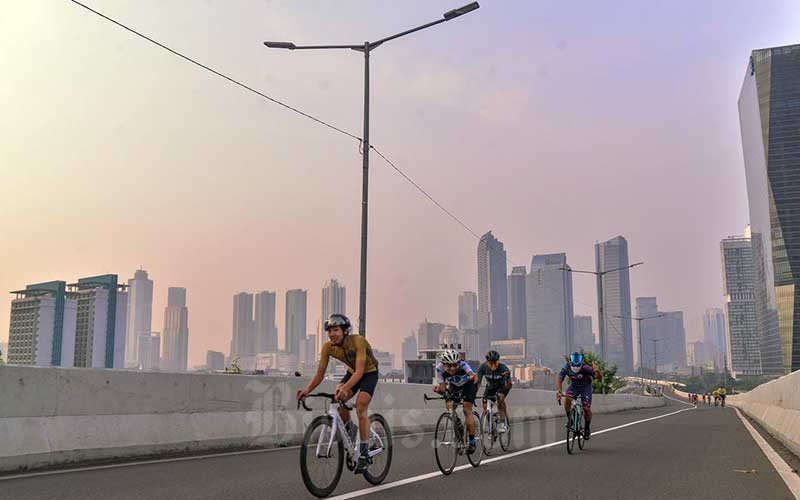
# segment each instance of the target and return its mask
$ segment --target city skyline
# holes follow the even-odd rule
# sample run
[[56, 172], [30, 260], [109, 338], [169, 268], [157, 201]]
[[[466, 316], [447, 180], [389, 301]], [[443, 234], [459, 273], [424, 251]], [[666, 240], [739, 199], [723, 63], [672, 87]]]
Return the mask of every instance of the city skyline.
[[[657, 295], [667, 309], [685, 310], [688, 338], [701, 339], [704, 309], [721, 305], [717, 242], [739, 231], [748, 219], [736, 102], [751, 49], [797, 43], [798, 5], [779, 1], [768, 9], [752, 9], [742, 2], [728, 7], [725, 23], [703, 23], [719, 14], [712, 5], [697, 5], [692, 14], [631, 4], [612, 9], [589, 5], [578, 8], [549, 3], [535, 8], [520, 2], [513, 9], [482, 5], [481, 15], [450, 26], [448, 36], [432, 31], [400, 43], [377, 64], [373, 140], [438, 199], [480, 233], [490, 229], [501, 235], [511, 261], [524, 264], [529, 254], [563, 249], [575, 268], [592, 268], [591, 244], [621, 233], [631, 242], [632, 259], [649, 263], [630, 276], [635, 295]], [[351, 145], [175, 60], [70, 6], [28, 2], [14, 5], [0, 36], [8, 49], [1, 65], [9, 76], [0, 86], [9, 106], [1, 123], [0, 164], [10, 166], [0, 207], [6, 214], [0, 258], [16, 264], [0, 277], [0, 290], [15, 290], [20, 284], [144, 267], [161, 283], [180, 283], [192, 292], [190, 366], [202, 362], [208, 349], [227, 352], [231, 296], [242, 289], [317, 289], [322, 278], [334, 274], [350, 285], [358, 283], [358, 156]], [[360, 8], [354, 3], [324, 8], [324, 34], [313, 14], [296, 5], [222, 6], [211, 3], [197, 7], [187, 23], [183, 6], [145, 3], [103, 5], [108, 13], [178, 46], [267, 92], [354, 129], [360, 116], [357, 59], [310, 55], [302, 61], [283, 53], [265, 57], [260, 41], [269, 35], [299, 40], [350, 39], [354, 33], [389, 33], [436, 7], [425, 3]], [[396, 353], [404, 336], [425, 316], [457, 325], [452, 302], [457, 291], [475, 289], [474, 240], [424, 201], [395, 174], [375, 164], [371, 196], [370, 293], [367, 336]], [[575, 314], [596, 316], [593, 282], [575, 281]], [[524, 52], [504, 52], [478, 43], [499, 33], [501, 26]], [[52, 199], [86, 199], [71, 211], [55, 211]], [[116, 194], [114, 205], [87, 195], [87, 187]], [[11, 295], [0, 306], [0, 324], [8, 326]], [[155, 291], [153, 310], [166, 307], [162, 290]], [[318, 311], [320, 298], [310, 293], [308, 309]], [[525, 231], [519, 214], [547, 214], [530, 218]], [[678, 249], [672, 244], [678, 234], [688, 244]], [[91, 242], [114, 241], [112, 249]], [[550, 175], [550, 165], [559, 165], [559, 175]], [[30, 29], [45, 35], [31, 41]], [[110, 83], [124, 99], [108, 93]], [[454, 183], [456, 177], [479, 182]], [[626, 58], [608, 57], [626, 50]], [[689, 287], [679, 276], [692, 276]], [[285, 244], [272, 245], [276, 234]]]

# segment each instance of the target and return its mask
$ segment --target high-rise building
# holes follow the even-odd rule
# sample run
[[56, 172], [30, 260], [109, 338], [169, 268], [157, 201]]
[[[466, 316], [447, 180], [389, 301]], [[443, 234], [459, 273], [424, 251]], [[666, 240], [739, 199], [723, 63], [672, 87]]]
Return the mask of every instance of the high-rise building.
[[595, 342], [594, 334], [592, 330], [592, 316], [575, 315], [574, 317], [573, 328], [573, 350], [581, 350], [590, 352], [594, 350]]
[[446, 325], [442, 330], [439, 337], [439, 345], [447, 345], [454, 349], [458, 349], [462, 342], [461, 333], [455, 326], [451, 325]]
[[573, 319], [574, 315], [572, 277], [566, 259], [566, 253], [533, 256], [526, 284], [527, 322], [527, 354], [533, 359], [540, 360], [542, 365], [554, 369], [562, 367], [565, 355], [573, 351]]
[[307, 333], [307, 293], [305, 290], [295, 289], [286, 292], [285, 341], [285, 352], [298, 356], [300, 341], [306, 339]]
[[127, 336], [124, 355], [125, 365], [129, 367], [134, 367], [138, 366], [139, 357], [138, 350], [139, 345], [138, 336], [151, 336], [152, 323], [153, 281], [149, 279], [147, 271], [141, 269], [136, 271], [133, 278], [128, 280], [128, 291], [129, 297], [127, 315]]
[[[318, 350], [321, 350], [323, 344], [328, 341], [327, 333], [323, 330], [324, 322], [328, 319], [331, 314], [347, 314], [346, 301], [346, 287], [340, 284], [337, 279], [333, 278], [325, 283], [322, 289], [321, 314], [318, 327]], [[357, 331], [358, 326], [357, 321], [351, 318], [351, 323], [353, 323], [353, 330]]]
[[732, 377], [762, 375], [762, 367], [754, 277], [754, 254], [756, 246], [749, 237], [729, 237], [720, 242], [723, 272], [723, 285], [725, 296], [725, 315], [727, 319], [726, 338], [725, 344], [728, 367]]
[[477, 314], [478, 316], [477, 295], [473, 291], [465, 291], [459, 294], [458, 327], [460, 329], [477, 329]]
[[231, 358], [255, 355], [255, 346], [253, 312], [253, 294], [242, 292], [233, 297], [233, 321], [231, 347]]
[[490, 231], [482, 236], [479, 242], [477, 250], [478, 278], [478, 328], [481, 344], [481, 351], [488, 351], [490, 342], [494, 340], [504, 340], [508, 339], [507, 263], [507, 258], [503, 243], [494, 237]]
[[188, 355], [188, 309], [186, 305], [186, 288], [170, 287], [168, 291], [168, 299], [164, 314], [162, 368], [169, 371], [186, 371]]
[[708, 356], [706, 352], [706, 344], [702, 341], [691, 342], [688, 352], [689, 362], [689, 366], [696, 367], [701, 367], [705, 366]]
[[461, 335], [462, 349], [465, 354], [465, 358], [468, 360], [477, 360], [481, 361], [485, 358], [486, 352], [480, 352], [480, 338], [477, 329], [465, 329], [461, 331]]
[[675, 371], [686, 369], [687, 365], [686, 336], [682, 311], [668, 311], [660, 313], [664, 316], [658, 319], [659, 325], [659, 334], [661, 341], [657, 347], [658, 353], [657, 352], [659, 370], [674, 372]]
[[257, 353], [268, 352], [274, 352], [278, 351], [278, 334], [276, 324], [276, 296], [275, 292], [263, 291], [255, 294], [255, 317], [254, 321], [256, 348]]
[[403, 366], [405, 366], [405, 360], [417, 360], [417, 343], [416, 338], [413, 334], [403, 339], [402, 347], [402, 358]]
[[[70, 293], [77, 301], [75, 336], [74, 366], [79, 367], [112, 368], [122, 368], [126, 349], [126, 313], [128, 309], [128, 293], [124, 291], [125, 285], [117, 285], [117, 275], [103, 275], [79, 279], [78, 283], [68, 285]], [[134, 350], [138, 352], [138, 344]]]
[[516, 266], [512, 268], [512, 273], [508, 277], [508, 311], [509, 335], [511, 339], [527, 339], [527, 321], [526, 298], [526, 276], [527, 274], [525, 266]]
[[208, 350], [207, 353], [206, 370], [211, 371], [222, 371], [225, 367], [224, 362], [225, 358], [224, 353], [216, 351]]
[[373, 354], [375, 358], [378, 363], [378, 371], [380, 375], [385, 375], [394, 370], [395, 362], [395, 354], [389, 352], [377, 350], [373, 350]]
[[738, 103], [750, 216], [754, 291], [762, 368], [763, 374], [778, 375], [800, 369], [800, 250], [800, 180], [800, 104], [800, 44], [752, 51]]
[[161, 337], [159, 332], [152, 332], [151, 335], [145, 335], [139, 336], [139, 369], [143, 371], [151, 371], [158, 370], [160, 365], [160, 349]]
[[418, 350], [431, 350], [440, 349], [440, 335], [445, 327], [445, 325], [441, 323], [431, 323], [426, 319], [420, 324], [417, 335], [417, 342]]
[[641, 355], [642, 357], [636, 367], [637, 371], [640, 365], [645, 368], [650, 370], [654, 369], [653, 363], [655, 359], [654, 353], [654, 349], [658, 349], [652, 340], [658, 341], [660, 320], [658, 306], [656, 297], [636, 297], [636, 317], [644, 319], [637, 321], [637, 338], [635, 347], [637, 354], [641, 346]]
[[[607, 272], [601, 279], [603, 296], [600, 297], [601, 286], [598, 280], [598, 304], [601, 299], [604, 306], [603, 320], [600, 326], [600, 337], [601, 357], [610, 365], [617, 365], [620, 374], [625, 375], [631, 374], [633, 370], [633, 353], [631, 311], [631, 304], [628, 245], [626, 239], [620, 235], [607, 241], [595, 244], [596, 272]], [[608, 272], [617, 269], [618, 271]]]
[[75, 298], [67, 295], [65, 281], [54, 281], [26, 286], [26, 289], [13, 292], [16, 296], [11, 305], [9, 336], [9, 351], [1, 350], [9, 363], [42, 366], [73, 366], [77, 302]]
[[705, 358], [700, 362], [705, 363], [709, 361], [713, 362], [715, 370], [721, 372], [726, 366], [725, 354], [727, 350], [725, 339], [725, 316], [721, 308], [710, 308], [705, 311], [703, 319], [704, 336], [703, 341], [703, 351]]

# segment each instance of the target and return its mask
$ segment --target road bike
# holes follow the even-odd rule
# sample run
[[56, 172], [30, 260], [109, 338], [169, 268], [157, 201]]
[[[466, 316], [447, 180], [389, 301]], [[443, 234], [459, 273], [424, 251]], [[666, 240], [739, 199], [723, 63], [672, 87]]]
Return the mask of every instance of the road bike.
[[497, 395], [488, 395], [484, 394], [483, 399], [486, 407], [481, 416], [481, 424], [483, 452], [488, 456], [490, 455], [494, 446], [495, 442], [499, 441], [503, 451], [509, 451], [511, 442], [511, 429], [509, 420], [507, 414], [501, 419], [505, 424], [505, 432], [499, 432], [498, 428], [501, 418], [499, 413], [496, 409], [497, 401]]
[[[445, 475], [451, 474], [455, 468], [458, 456], [466, 453], [469, 463], [474, 467], [478, 467], [482, 461], [483, 448], [482, 443], [476, 442], [474, 453], [468, 453], [468, 434], [466, 426], [457, 413], [458, 406], [463, 404], [460, 394], [446, 391], [444, 395], [436, 397], [430, 397], [425, 393], [424, 401], [437, 400], [445, 400], [449, 409], [441, 414], [436, 425], [433, 444], [437, 464], [441, 472]], [[476, 434], [476, 441], [480, 440], [483, 434], [481, 420], [477, 412], [473, 408], [473, 416], [475, 424], [478, 428]]]
[[[584, 413], [582, 396], [578, 394], [574, 396], [563, 395], [560, 397], [568, 397], [572, 399], [572, 404], [570, 412], [568, 416], [566, 427], [566, 445], [568, 454], [573, 454], [575, 443], [577, 441], [579, 449], [583, 450], [585, 442], [583, 431], [583, 423]], [[558, 397], [558, 404], [561, 405], [561, 399]]]
[[[345, 462], [349, 471], [354, 471], [360, 452], [360, 436], [358, 432], [352, 440], [339, 413], [339, 408], [344, 408], [351, 412], [353, 406], [343, 401], [336, 401], [334, 394], [326, 393], [307, 394], [298, 404], [298, 410], [301, 404], [306, 411], [313, 411], [306, 404], [306, 398], [315, 397], [327, 399], [327, 414], [315, 417], [305, 431], [300, 452], [300, 464], [303, 481], [309, 492], [318, 497], [325, 497], [331, 494], [340, 480]], [[392, 436], [390, 428], [384, 417], [378, 414], [370, 414], [369, 465], [363, 476], [370, 484], [377, 485], [384, 481], [389, 471], [392, 459]]]

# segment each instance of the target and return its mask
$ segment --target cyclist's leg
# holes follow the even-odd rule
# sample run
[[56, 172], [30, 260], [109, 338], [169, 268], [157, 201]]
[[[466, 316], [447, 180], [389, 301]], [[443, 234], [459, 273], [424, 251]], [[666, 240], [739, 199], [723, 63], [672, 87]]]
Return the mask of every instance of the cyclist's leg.
[[[339, 405], [338, 410], [341, 419], [346, 426], [350, 424], [351, 418], [350, 411], [343, 407]], [[337, 387], [347, 383], [352, 376], [350, 372], [347, 372], [341, 380]], [[352, 392], [356, 391], [357, 389], [354, 387]], [[352, 394], [351, 395], [346, 399], [350, 399], [352, 396]]]
[[357, 384], [353, 387], [353, 391], [358, 393], [356, 401], [356, 411], [359, 423], [359, 433], [362, 445], [362, 451], [367, 442], [370, 435], [370, 426], [369, 421], [368, 408], [377, 385], [379, 376], [377, 371], [364, 374]]
[[474, 382], [468, 381], [463, 387], [463, 409], [465, 421], [470, 438], [474, 438], [475, 430], [475, 423], [472, 412], [476, 396], [477, 388]]
[[593, 389], [591, 384], [589, 384], [582, 390], [582, 401], [584, 412], [584, 422], [585, 420], [584, 430], [585, 436], [590, 435], [590, 426], [592, 418], [591, 406]]
[[505, 389], [505, 390], [502, 389], [497, 391], [498, 401], [498, 406], [499, 414], [502, 419], [506, 418], [507, 414], [507, 409], [506, 398], [508, 394], [509, 390]]

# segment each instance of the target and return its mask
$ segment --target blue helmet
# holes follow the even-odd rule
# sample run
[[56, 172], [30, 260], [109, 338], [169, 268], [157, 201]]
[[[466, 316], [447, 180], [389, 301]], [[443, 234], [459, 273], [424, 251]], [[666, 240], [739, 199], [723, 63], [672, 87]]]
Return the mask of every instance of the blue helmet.
[[578, 352], [574, 352], [570, 355], [569, 360], [569, 365], [579, 367], [583, 365], [584, 360], [582, 354]]

